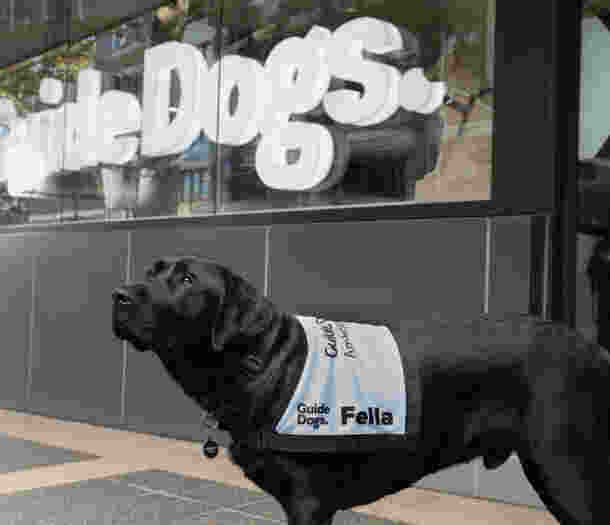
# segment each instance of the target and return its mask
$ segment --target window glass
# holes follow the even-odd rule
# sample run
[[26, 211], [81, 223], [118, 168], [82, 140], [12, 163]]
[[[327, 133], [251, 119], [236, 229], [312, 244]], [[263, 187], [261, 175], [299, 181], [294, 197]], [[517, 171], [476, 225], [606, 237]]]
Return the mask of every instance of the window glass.
[[490, 198], [493, 97], [493, 2], [473, 0], [442, 8], [433, 2], [390, 0], [341, 0], [310, 2], [259, 1], [234, 2], [223, 13], [222, 56], [226, 58], [224, 77], [233, 80], [239, 67], [231, 57], [238, 54], [265, 66], [269, 84], [258, 85], [252, 76], [248, 83], [236, 82], [220, 94], [220, 122], [229, 128], [247, 114], [248, 97], [256, 90], [255, 98], [268, 106], [263, 132], [242, 137], [220, 136], [219, 183], [222, 210], [240, 210], [417, 202], [485, 200]]
[[590, 227], [609, 226], [608, 206], [608, 194], [610, 190], [610, 129], [608, 122], [610, 107], [607, 100], [607, 93], [610, 86], [610, 70], [608, 66], [610, 59], [610, 2], [602, 0], [587, 2], [583, 10], [582, 27], [581, 80], [579, 135], [579, 158], [581, 166], [579, 185], [580, 204], [579, 209], [581, 226]]
[[[302, 2], [295, 0], [177, 0], [96, 35], [0, 70], [0, 223], [48, 222], [202, 215], [262, 210], [483, 200], [490, 199], [492, 173], [494, 0], [471, 0], [449, 7], [422, 0], [325, 0]], [[85, 26], [89, 0], [74, 5]], [[9, 11], [0, 9], [0, 23], [9, 23]]]

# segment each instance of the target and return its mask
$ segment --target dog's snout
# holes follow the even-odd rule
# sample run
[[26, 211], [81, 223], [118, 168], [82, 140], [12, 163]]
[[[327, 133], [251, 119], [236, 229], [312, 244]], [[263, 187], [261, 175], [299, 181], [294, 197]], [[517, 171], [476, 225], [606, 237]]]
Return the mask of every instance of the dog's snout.
[[117, 288], [112, 292], [112, 296], [113, 300], [117, 302], [118, 304], [127, 305], [133, 304], [133, 299], [127, 290], [123, 288]]

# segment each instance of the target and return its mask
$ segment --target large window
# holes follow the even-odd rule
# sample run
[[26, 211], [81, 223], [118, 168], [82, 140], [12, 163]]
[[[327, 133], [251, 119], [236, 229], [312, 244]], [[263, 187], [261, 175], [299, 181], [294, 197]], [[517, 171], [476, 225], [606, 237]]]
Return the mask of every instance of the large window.
[[324, 0], [304, 2], [289, 0], [256, 0], [225, 2], [179, 0], [100, 34], [0, 71], [0, 178], [4, 183], [0, 209], [4, 223], [222, 214], [266, 210], [404, 205], [434, 202], [486, 201], [491, 198], [494, 115], [493, 89], [495, 0], [470, 0], [447, 7], [423, 0]]

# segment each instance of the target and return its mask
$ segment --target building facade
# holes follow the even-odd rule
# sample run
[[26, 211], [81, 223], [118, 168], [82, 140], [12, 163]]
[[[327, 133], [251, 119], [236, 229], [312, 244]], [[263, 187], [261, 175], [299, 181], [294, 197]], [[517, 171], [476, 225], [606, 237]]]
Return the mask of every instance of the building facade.
[[[110, 291], [123, 281], [141, 278], [145, 266], [158, 255], [195, 253], [228, 266], [249, 278], [281, 307], [299, 314], [367, 318], [451, 319], [522, 312], [575, 323], [577, 165], [582, 7], [546, 1], [516, 7], [491, 0], [445, 1], [353, 0], [299, 2], [288, 0], [221, 2], [181, 0], [143, 12], [124, 2], [128, 17], [94, 12], [95, 6], [67, 2], [55, 15], [69, 17], [52, 32], [54, 46], [0, 70], [0, 172], [3, 222], [0, 255], [7, 270], [0, 275], [10, 306], [2, 315], [12, 349], [0, 371], [0, 406], [31, 412], [195, 440], [202, 438], [199, 410], [169, 379], [153, 356], [136, 354], [113, 338], [108, 325]], [[419, 486], [518, 503], [540, 505], [514, 457], [497, 471], [487, 472], [478, 460], [428, 477]], [[0, 10], [0, 20], [19, 33], [17, 9]]]

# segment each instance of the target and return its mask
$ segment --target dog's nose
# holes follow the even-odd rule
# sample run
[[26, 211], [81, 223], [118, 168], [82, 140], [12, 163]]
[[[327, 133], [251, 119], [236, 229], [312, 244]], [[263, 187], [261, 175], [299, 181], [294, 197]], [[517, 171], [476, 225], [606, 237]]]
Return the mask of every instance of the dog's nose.
[[112, 293], [112, 297], [115, 302], [121, 305], [130, 305], [134, 303], [134, 302], [128, 291], [124, 288], [116, 288]]

